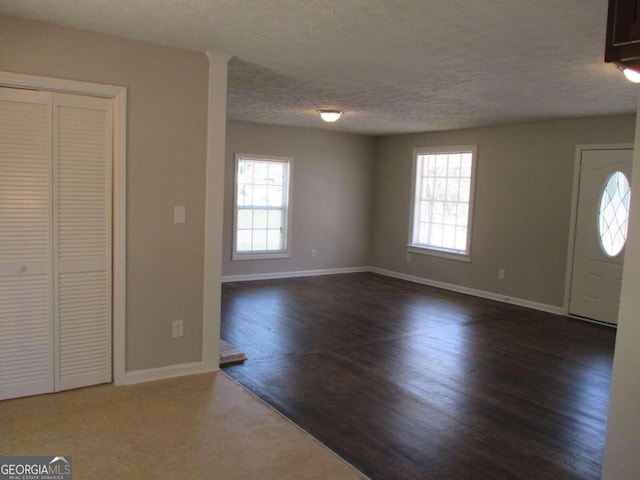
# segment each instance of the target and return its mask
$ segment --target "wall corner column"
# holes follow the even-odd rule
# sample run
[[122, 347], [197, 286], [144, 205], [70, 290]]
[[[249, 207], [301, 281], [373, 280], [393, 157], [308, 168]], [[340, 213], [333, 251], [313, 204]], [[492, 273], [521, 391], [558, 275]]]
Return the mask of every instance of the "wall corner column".
[[638, 346], [640, 335], [640, 297], [637, 293], [640, 289], [640, 88], [639, 90], [631, 184], [631, 200], [627, 242], [625, 248], [625, 257], [614, 358], [603, 470], [603, 480], [619, 480], [640, 478], [640, 350]]
[[231, 54], [212, 52], [206, 52], [209, 62], [208, 108], [207, 143], [206, 182], [205, 234], [204, 257], [202, 360], [204, 371], [213, 371], [219, 369], [221, 305], [222, 245], [225, 155], [227, 83], [228, 61], [232, 58]]

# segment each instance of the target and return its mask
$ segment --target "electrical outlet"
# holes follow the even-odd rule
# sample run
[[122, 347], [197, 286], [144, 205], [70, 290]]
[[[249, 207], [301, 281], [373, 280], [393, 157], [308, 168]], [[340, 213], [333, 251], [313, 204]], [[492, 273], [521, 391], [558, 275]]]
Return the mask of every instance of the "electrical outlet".
[[407, 253], [406, 256], [406, 261], [411, 261], [411, 253]]
[[317, 251], [314, 247], [314, 249], [311, 249], [311, 256], [312, 258], [316, 258], [317, 256]]
[[502, 280], [503, 279], [505, 278], [505, 271], [504, 269], [500, 269], [498, 272], [498, 278]]
[[184, 334], [183, 320], [177, 320], [172, 322], [172, 334], [173, 338], [182, 337]]

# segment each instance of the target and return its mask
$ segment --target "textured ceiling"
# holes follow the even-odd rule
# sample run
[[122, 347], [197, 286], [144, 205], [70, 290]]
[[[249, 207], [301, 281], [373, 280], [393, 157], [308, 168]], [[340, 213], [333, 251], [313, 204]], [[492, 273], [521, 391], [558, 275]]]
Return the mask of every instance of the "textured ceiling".
[[[1, 0], [0, 13], [195, 50], [212, 50], [235, 54], [229, 65], [228, 118], [276, 124], [327, 128], [340, 131], [374, 134], [428, 131], [555, 118], [635, 112], [637, 88], [625, 80], [615, 67], [603, 63], [607, 0], [165, 0]], [[319, 108], [338, 108], [346, 112], [337, 124], [323, 124], [315, 111]]]

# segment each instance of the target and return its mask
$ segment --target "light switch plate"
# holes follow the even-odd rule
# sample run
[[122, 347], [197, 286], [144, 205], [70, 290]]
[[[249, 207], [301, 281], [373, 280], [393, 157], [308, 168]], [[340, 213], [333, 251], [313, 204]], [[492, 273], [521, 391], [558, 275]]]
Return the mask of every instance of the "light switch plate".
[[177, 320], [172, 322], [172, 337], [174, 338], [181, 337], [184, 335], [184, 331], [183, 322], [182, 320]]
[[177, 224], [182, 224], [186, 223], [186, 207], [184, 206], [175, 206], [174, 209], [174, 223]]

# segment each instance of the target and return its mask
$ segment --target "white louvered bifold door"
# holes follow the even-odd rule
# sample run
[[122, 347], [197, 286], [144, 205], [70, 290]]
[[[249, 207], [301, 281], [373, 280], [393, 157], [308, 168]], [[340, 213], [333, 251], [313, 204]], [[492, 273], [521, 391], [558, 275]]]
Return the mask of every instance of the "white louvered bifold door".
[[0, 399], [50, 392], [54, 390], [54, 369], [52, 297], [51, 250], [51, 221], [52, 93], [0, 88]]
[[54, 237], [56, 293], [54, 297], [56, 325], [56, 391], [111, 381], [111, 291], [112, 125], [112, 100], [75, 95], [57, 94], [54, 98], [55, 129], [54, 142]]

